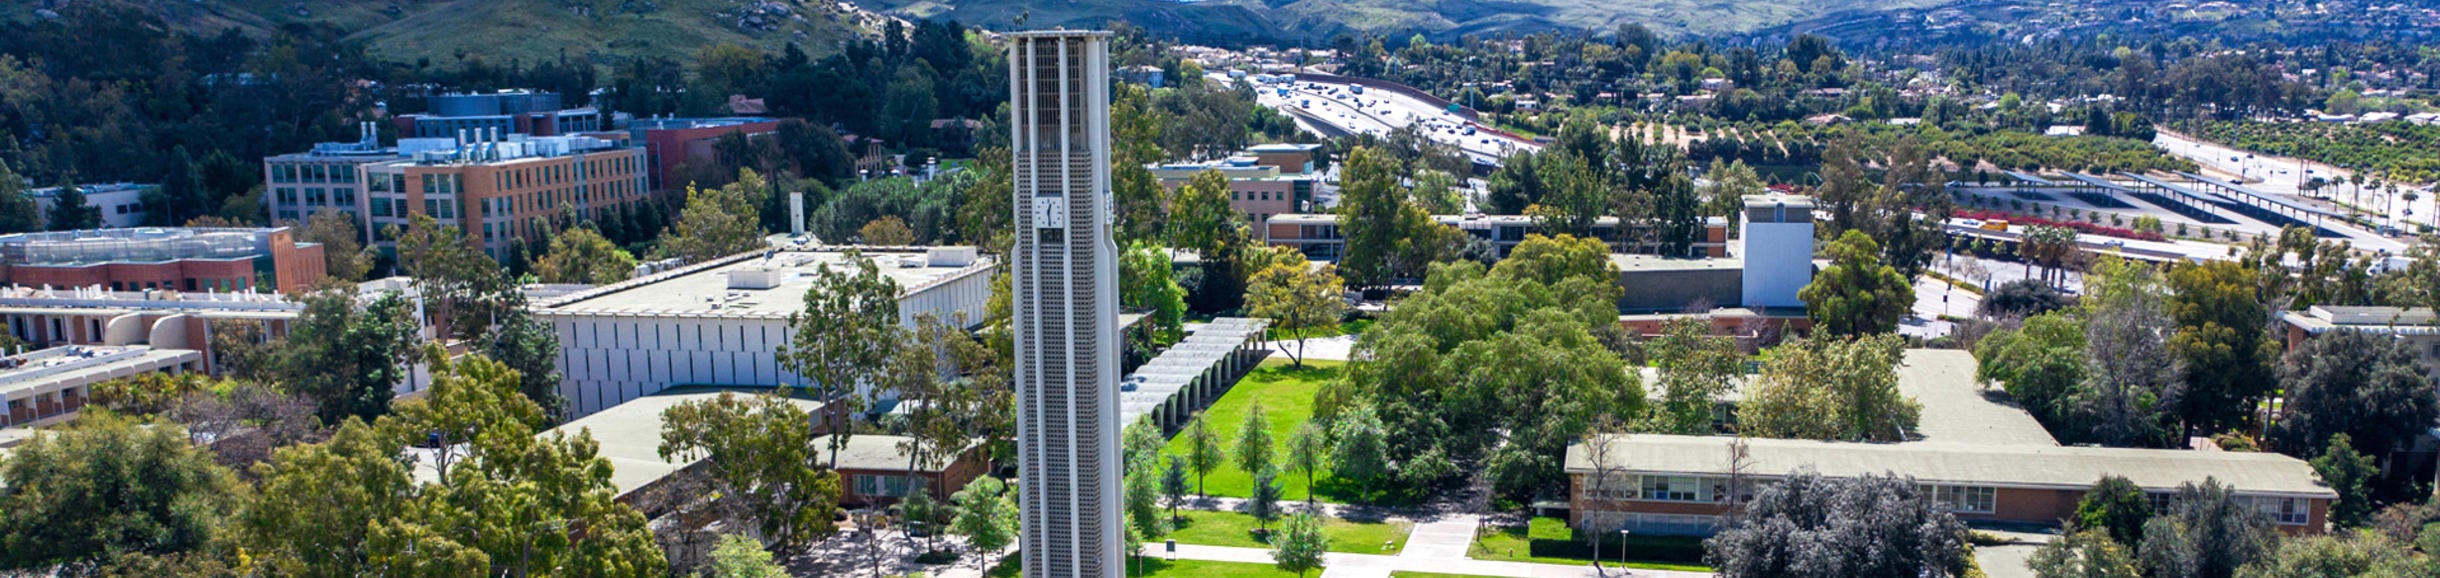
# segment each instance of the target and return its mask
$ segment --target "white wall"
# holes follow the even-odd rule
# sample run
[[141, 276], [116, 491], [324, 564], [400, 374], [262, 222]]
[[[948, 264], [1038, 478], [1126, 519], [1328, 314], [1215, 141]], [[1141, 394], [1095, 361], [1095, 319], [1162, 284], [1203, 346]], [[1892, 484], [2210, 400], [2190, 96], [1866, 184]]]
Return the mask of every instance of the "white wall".
[[[562, 382], [558, 392], [566, 399], [568, 418], [580, 417], [676, 385], [699, 385], [766, 387], [784, 384], [808, 386], [803, 377], [783, 369], [776, 354], [791, 334], [785, 318], [688, 317], [642, 314], [567, 314], [544, 310], [538, 314], [551, 323], [560, 341]], [[901, 299], [901, 323], [911, 327], [918, 314], [931, 313], [946, 321], [963, 312], [969, 325], [983, 316], [993, 268], [983, 267], [966, 275], [923, 287]]]
[[1747, 222], [1743, 230], [1744, 252], [1741, 256], [1745, 267], [1742, 292], [1742, 305], [1750, 308], [1773, 307], [1801, 307], [1803, 303], [1797, 296], [1798, 291], [1812, 280], [1813, 226], [1811, 222], [1789, 223], [1761, 223]]

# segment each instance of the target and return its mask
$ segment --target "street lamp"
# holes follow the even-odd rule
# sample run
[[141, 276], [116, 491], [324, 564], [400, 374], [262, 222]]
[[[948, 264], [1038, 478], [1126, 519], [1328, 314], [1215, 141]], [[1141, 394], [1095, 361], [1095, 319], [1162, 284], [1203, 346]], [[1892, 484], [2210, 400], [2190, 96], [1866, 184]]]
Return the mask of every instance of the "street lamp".
[[1627, 563], [1627, 540], [1632, 530], [1623, 527], [1619, 530], [1620, 537], [1619, 550], [1619, 563], [1623, 575], [1628, 574]]

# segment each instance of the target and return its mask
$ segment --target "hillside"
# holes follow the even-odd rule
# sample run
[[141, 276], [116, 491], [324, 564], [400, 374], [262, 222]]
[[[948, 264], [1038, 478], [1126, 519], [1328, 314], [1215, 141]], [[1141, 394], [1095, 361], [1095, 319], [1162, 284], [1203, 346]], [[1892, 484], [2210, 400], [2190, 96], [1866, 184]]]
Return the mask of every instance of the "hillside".
[[[878, 16], [845, 4], [816, 0], [45, 0], [51, 2], [115, 2], [149, 11], [174, 27], [205, 35], [232, 27], [260, 37], [289, 24], [333, 28], [366, 45], [371, 55], [394, 62], [445, 65], [463, 56], [497, 64], [515, 60], [533, 62], [568, 55], [606, 64], [634, 56], [686, 57], [707, 44], [730, 43], [776, 50], [794, 39], [815, 55], [835, 50], [841, 40], [868, 29]], [[39, 17], [39, 10], [16, 9], [1, 17], [12, 19]]]
[[1155, 35], [1222, 45], [1258, 42], [1318, 42], [1346, 32], [1397, 34], [1419, 32], [1441, 40], [1467, 34], [1521, 33], [1562, 29], [1606, 30], [1628, 23], [1642, 23], [1664, 34], [1705, 35], [1743, 32], [1836, 13], [1907, 9], [1946, 4], [1951, 0], [1208, 0], [1193, 2], [1152, 0], [858, 0], [870, 9], [909, 18], [951, 18], [996, 29], [1023, 27], [1029, 28], [1101, 26], [1114, 19], [1140, 26]]

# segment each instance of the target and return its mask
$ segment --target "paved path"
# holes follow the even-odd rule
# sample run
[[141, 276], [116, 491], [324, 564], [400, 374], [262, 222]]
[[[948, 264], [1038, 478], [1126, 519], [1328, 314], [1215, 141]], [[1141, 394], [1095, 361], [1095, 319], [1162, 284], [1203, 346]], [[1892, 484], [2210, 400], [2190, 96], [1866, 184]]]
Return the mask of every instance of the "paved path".
[[[1355, 336], [1338, 336], [1309, 338], [1305, 340], [1303, 354], [1306, 359], [1344, 361], [1349, 359], [1355, 343]], [[1263, 342], [1262, 346], [1272, 351], [1271, 357], [1288, 360], [1297, 343], [1293, 340]]]
[[[1398, 571], [1407, 571], [1503, 577], [1545, 578], [1568, 578], [1633, 576], [1651, 578], [1703, 578], [1711, 575], [1698, 572], [1605, 569], [1606, 573], [1598, 573], [1588, 565], [1566, 565], [1477, 560], [1467, 557], [1482, 518], [1475, 515], [1450, 515], [1417, 522], [1403, 550], [1397, 555], [1330, 553], [1325, 556], [1325, 569], [1321, 578], [1385, 578]], [[1180, 544], [1174, 557], [1181, 559], [1263, 564], [1273, 563], [1269, 549]], [[1154, 555], [1160, 555], [1158, 544], [1147, 544]]]

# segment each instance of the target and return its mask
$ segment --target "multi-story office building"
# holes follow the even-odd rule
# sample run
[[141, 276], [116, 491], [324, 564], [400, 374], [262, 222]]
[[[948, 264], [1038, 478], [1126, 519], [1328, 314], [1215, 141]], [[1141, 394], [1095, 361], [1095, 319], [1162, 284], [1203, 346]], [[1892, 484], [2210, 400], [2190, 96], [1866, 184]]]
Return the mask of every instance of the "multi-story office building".
[[428, 98], [429, 113], [399, 115], [395, 120], [400, 134], [423, 138], [451, 138], [461, 133], [506, 134], [529, 134], [539, 136], [570, 135], [601, 130], [601, 112], [593, 107], [563, 108], [561, 94], [518, 90], [489, 93], [436, 95]]
[[1042, 31], [1010, 34], [1012, 144], [1016, 242], [1010, 254], [1021, 505], [1020, 542], [1025, 575], [1057, 578], [1116, 577], [1122, 570], [1118, 380], [1117, 253], [1110, 229], [1113, 211], [1109, 179], [1109, 32]]
[[595, 218], [606, 209], [644, 201], [649, 191], [645, 150], [619, 142], [590, 136], [531, 137], [515, 133], [493, 140], [490, 136], [442, 150], [421, 151], [409, 159], [363, 165], [361, 172], [367, 205], [367, 228], [374, 232], [375, 246], [392, 247], [391, 228], [403, 229], [413, 214], [425, 214], [458, 228], [496, 259], [507, 257], [512, 239], [534, 239], [543, 220], [571, 211], [579, 218]]
[[[454, 139], [400, 139], [397, 147], [380, 146], [375, 123], [367, 122], [360, 125], [361, 137], [358, 141], [319, 143], [307, 152], [271, 156], [264, 159], [265, 193], [263, 197], [268, 213], [275, 222], [300, 222], [319, 212], [339, 210], [357, 219], [361, 230], [366, 208], [361, 166], [369, 164], [399, 160], [424, 150], [446, 149], [454, 146]], [[363, 231], [368, 242], [372, 231]]]
[[[76, 189], [86, 197], [85, 205], [99, 209], [102, 227], [119, 228], [142, 226], [147, 215], [147, 209], [143, 204], [143, 196], [160, 186], [153, 184], [112, 183], [78, 184]], [[39, 214], [48, 217], [58, 202], [58, 197], [63, 191], [61, 187], [47, 187], [25, 191], [37, 202]]]
[[1247, 217], [1257, 234], [1266, 233], [1271, 216], [1308, 213], [1316, 208], [1313, 203], [1315, 189], [1319, 179], [1311, 175], [1286, 172], [1281, 165], [1261, 163], [1254, 155], [1241, 155], [1226, 159], [1196, 163], [1177, 163], [1155, 166], [1150, 169], [1160, 184], [1167, 190], [1173, 192], [1189, 183], [1195, 175], [1207, 172], [1217, 172], [1227, 180], [1231, 208]]

